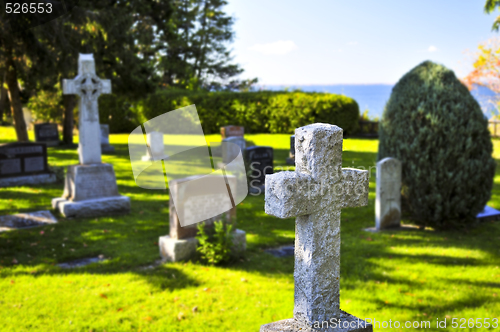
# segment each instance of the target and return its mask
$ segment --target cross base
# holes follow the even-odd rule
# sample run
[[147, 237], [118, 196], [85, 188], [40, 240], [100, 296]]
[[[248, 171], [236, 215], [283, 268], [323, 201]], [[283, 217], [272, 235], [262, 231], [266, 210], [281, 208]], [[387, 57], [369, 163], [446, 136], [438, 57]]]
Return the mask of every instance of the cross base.
[[[334, 320], [330, 320], [329, 322], [318, 322], [317, 327], [306, 326], [292, 318], [267, 324], [261, 326], [260, 332], [333, 332], [373, 332], [373, 326], [358, 318], [345, 312], [341, 312], [341, 316], [340, 319]], [[320, 326], [323, 323], [323, 327]]]

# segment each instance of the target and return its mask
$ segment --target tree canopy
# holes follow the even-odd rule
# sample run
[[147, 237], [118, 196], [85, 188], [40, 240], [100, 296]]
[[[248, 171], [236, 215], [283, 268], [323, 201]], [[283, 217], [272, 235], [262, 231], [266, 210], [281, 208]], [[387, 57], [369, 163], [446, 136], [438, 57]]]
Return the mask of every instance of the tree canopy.
[[[114, 93], [130, 96], [140, 96], [162, 88], [223, 90], [232, 89], [243, 89], [256, 80], [240, 81], [234, 78], [243, 71], [239, 65], [232, 63], [230, 44], [234, 37], [233, 25], [234, 19], [223, 11], [227, 0], [104, 0], [97, 1], [85, 0], [69, 0], [59, 1], [45, 0], [40, 2], [54, 4], [54, 12], [48, 16], [20, 14], [3, 17], [0, 23], [0, 73], [5, 72], [18, 140], [28, 140], [22, 113], [22, 104], [27, 103], [29, 97], [41, 92], [45, 97], [56, 96], [55, 92], [60, 90], [61, 79], [75, 77], [77, 68], [78, 53], [91, 53], [95, 55], [97, 72], [104, 77], [111, 78]], [[73, 107], [65, 105], [65, 118], [69, 118]], [[67, 125], [72, 127], [72, 118]], [[30, 0], [21, 1], [29, 4]]]

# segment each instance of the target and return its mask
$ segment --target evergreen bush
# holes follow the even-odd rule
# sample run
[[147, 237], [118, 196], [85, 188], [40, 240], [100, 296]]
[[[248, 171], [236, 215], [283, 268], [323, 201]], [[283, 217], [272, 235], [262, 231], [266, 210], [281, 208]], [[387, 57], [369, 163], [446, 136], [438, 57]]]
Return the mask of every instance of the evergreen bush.
[[[220, 132], [220, 127], [231, 124], [244, 126], [247, 133], [293, 133], [296, 128], [316, 122], [322, 122], [334, 124], [344, 129], [345, 135], [354, 134], [358, 130], [359, 112], [358, 104], [351, 98], [335, 94], [275, 91], [241, 92], [198, 92], [182, 90], [163, 90], [147, 95], [142, 99], [130, 102], [131, 108], [124, 113], [124, 98], [111, 95], [101, 96], [99, 100], [101, 123], [110, 123], [110, 132], [127, 132], [122, 129], [127, 127], [131, 120], [135, 120], [137, 125], [162, 114], [195, 103], [205, 134], [216, 133]], [[128, 118], [118, 119], [115, 114], [129, 114]], [[119, 121], [121, 125], [114, 125], [113, 121]], [[108, 119], [111, 114], [113, 119]]]
[[413, 219], [419, 224], [441, 229], [446, 228], [462, 227], [474, 221], [476, 216], [490, 199], [496, 163], [492, 157], [492, 143], [487, 126], [488, 122], [476, 101], [465, 86], [458, 80], [453, 72], [443, 66], [428, 61], [419, 65], [403, 76], [393, 89], [384, 111], [380, 125], [380, 135], [378, 159], [393, 157], [399, 159], [402, 163], [403, 199]]

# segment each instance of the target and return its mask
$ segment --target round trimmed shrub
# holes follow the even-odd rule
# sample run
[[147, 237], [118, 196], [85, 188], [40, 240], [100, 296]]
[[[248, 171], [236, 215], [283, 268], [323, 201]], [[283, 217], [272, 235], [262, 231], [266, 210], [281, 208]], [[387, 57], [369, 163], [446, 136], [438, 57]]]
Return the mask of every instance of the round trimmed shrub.
[[417, 224], [441, 229], [462, 227], [475, 221], [475, 217], [484, 207], [490, 197], [491, 193], [496, 164], [492, 156], [492, 144], [487, 125], [488, 121], [483, 114], [478, 103], [471, 95], [467, 88], [458, 80], [453, 72], [441, 65], [426, 61], [419, 65], [403, 76], [395, 86], [383, 112], [379, 133], [380, 137], [378, 159], [393, 157], [402, 161], [402, 191], [404, 206], [411, 214]]

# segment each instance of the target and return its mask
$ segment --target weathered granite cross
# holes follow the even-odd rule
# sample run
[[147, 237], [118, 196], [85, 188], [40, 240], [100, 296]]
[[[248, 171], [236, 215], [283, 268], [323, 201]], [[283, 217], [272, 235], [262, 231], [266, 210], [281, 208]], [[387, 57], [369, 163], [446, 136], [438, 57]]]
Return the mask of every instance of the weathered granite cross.
[[111, 81], [106, 79], [100, 79], [95, 72], [95, 62], [92, 54], [79, 54], [79, 62], [78, 75], [73, 79], [63, 79], [63, 94], [75, 94], [79, 96], [79, 155], [80, 163], [84, 165], [95, 164], [101, 163], [101, 140], [98, 107], [98, 97], [102, 94], [107, 94], [111, 93]]
[[[340, 229], [341, 209], [347, 207], [357, 207], [367, 205], [368, 197], [368, 172], [362, 170], [342, 168], [342, 152], [343, 130], [337, 126], [318, 123], [296, 129], [295, 134], [296, 160], [296, 172], [281, 172], [266, 176], [265, 203], [265, 213], [281, 218], [296, 217], [294, 281], [295, 279], [294, 318], [261, 326], [261, 331], [303, 331], [315, 326], [315, 322], [328, 322], [332, 319], [355, 320], [354, 316], [341, 312], [339, 304], [340, 268]], [[352, 329], [352, 331], [371, 330], [371, 325], [360, 329]]]

